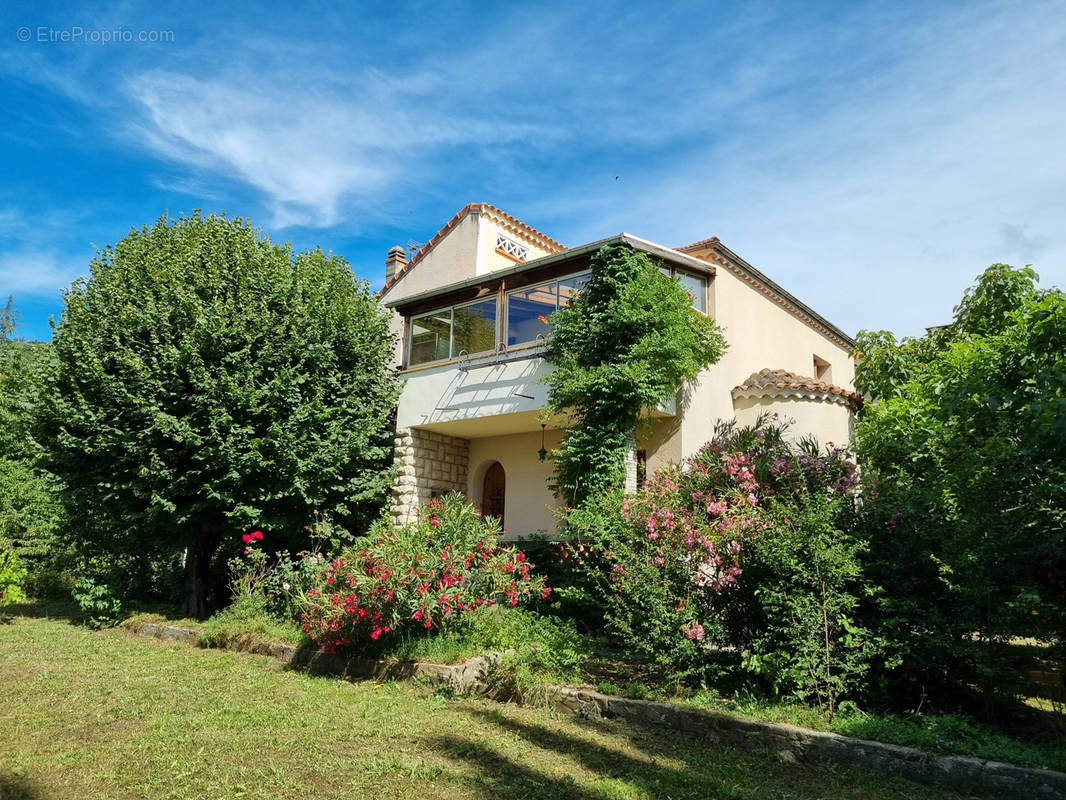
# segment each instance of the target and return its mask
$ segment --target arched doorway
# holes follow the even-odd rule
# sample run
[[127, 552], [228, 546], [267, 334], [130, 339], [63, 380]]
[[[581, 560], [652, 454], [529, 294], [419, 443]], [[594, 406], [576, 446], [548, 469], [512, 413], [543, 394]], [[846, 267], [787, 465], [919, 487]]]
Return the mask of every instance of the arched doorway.
[[504, 524], [505, 498], [505, 470], [499, 462], [494, 462], [488, 469], [484, 478], [482, 498], [482, 515], [497, 517], [500, 521], [501, 528]]

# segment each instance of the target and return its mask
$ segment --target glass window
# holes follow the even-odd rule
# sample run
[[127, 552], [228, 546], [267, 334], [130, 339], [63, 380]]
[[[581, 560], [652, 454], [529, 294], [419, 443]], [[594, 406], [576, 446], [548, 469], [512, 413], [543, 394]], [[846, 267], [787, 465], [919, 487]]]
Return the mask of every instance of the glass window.
[[553, 283], [547, 285], [532, 287], [511, 293], [507, 297], [507, 344], [512, 345], [535, 341], [540, 334], [546, 335], [550, 329], [547, 320], [548, 316], [557, 309], [557, 285]]
[[524, 289], [511, 293], [507, 296], [508, 346], [536, 341], [538, 335], [546, 335], [550, 332], [549, 315], [559, 308], [567, 306], [576, 295], [585, 288], [591, 277], [591, 273], [586, 272], [543, 285]]
[[411, 319], [411, 339], [409, 363], [413, 365], [449, 358], [451, 323], [451, 308]]
[[693, 306], [700, 311], [706, 313], [706, 280], [702, 277], [679, 271], [674, 274], [681, 286], [692, 296]]
[[453, 308], [453, 328], [452, 357], [457, 358], [463, 352], [470, 354], [493, 350], [496, 344], [497, 299], [493, 297], [479, 302]]
[[591, 273], [586, 272], [567, 278], [561, 279], [558, 284], [558, 299], [559, 307], [564, 307], [568, 305], [577, 294], [585, 288], [591, 278]]

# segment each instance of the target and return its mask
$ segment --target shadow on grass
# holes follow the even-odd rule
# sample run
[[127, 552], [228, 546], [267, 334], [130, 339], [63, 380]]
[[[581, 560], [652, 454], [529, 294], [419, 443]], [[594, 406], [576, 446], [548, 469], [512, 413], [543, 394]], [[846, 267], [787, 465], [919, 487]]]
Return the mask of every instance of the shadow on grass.
[[[526, 722], [500, 710], [465, 709], [466, 713], [500, 730], [500, 737], [474, 740], [455, 735], [440, 737], [433, 744], [448, 757], [466, 762], [476, 769], [465, 796], [490, 800], [506, 797], [583, 800], [603, 800], [624, 796], [748, 800], [773, 797], [797, 800], [832, 797], [863, 798], [959, 797], [953, 793], [901, 782], [876, 773], [782, 763], [769, 751], [748, 752], [674, 732], [602, 721], [588, 721], [588, 737], [563, 732], [560, 727]], [[553, 774], [538, 768], [545, 752], [568, 759], [572, 765], [561, 774], [556, 766]], [[494, 745], [493, 741], [510, 742], [522, 741], [522, 758], [513, 758]], [[613, 738], [599, 742], [593, 740], [604, 733]]]
[[24, 776], [11, 774], [0, 774], [0, 800], [47, 800], [48, 796], [30, 779]]
[[[3, 616], [13, 618], [18, 617], [65, 620], [77, 624], [81, 622], [84, 616], [77, 603], [70, 599], [42, 599], [16, 603], [3, 607]], [[0, 795], [1, 799], [5, 795]]]

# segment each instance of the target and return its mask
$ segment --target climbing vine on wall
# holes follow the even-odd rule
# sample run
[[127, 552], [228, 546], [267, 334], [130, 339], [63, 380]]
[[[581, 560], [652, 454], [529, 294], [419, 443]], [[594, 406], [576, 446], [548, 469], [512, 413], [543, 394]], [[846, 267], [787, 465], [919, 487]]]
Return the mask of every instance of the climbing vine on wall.
[[624, 484], [625, 458], [632, 434], [649, 426], [647, 411], [672, 398], [683, 381], [689, 380], [720, 359], [727, 346], [719, 325], [693, 308], [691, 295], [674, 279], [663, 273], [649, 256], [618, 244], [602, 247], [591, 261], [592, 279], [574, 301], [551, 316], [552, 331], [547, 359], [556, 366], [549, 378], [549, 411], [568, 415], [571, 421], [560, 445], [553, 453], [555, 487], [572, 506], [606, 489]]

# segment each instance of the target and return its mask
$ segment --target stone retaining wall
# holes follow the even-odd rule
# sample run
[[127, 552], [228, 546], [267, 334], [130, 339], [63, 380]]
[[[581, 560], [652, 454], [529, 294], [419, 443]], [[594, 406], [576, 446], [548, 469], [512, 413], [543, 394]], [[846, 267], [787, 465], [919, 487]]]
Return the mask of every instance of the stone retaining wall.
[[[816, 731], [787, 724], [745, 720], [727, 714], [654, 701], [628, 699], [570, 687], [550, 687], [547, 692], [547, 703], [555, 710], [588, 719], [611, 718], [638, 725], [654, 725], [688, 733], [707, 741], [748, 749], [773, 749], [780, 760], [791, 763], [839, 764], [883, 772], [918, 783], [947, 785], [953, 789], [995, 797], [1066, 800], [1066, 773], [1022, 767], [973, 757], [932, 755], [921, 750]], [[392, 680], [422, 678], [435, 685], [446, 685], [457, 694], [485, 695], [502, 700], [511, 699], [486, 681], [502, 657], [494, 652], [453, 666], [411, 661], [340, 658], [315, 649], [262, 641], [251, 637], [240, 637], [225, 644], [226, 649], [272, 656], [295, 668], [349, 678]], [[200, 638], [197, 630], [162, 624], [146, 623], [126, 627], [133, 633], [196, 644]]]
[[393, 486], [390, 512], [398, 524], [405, 524], [415, 518], [415, 509], [433, 498], [453, 491], [466, 492], [469, 457], [469, 440], [447, 436], [439, 433], [409, 428], [398, 430], [395, 440], [395, 461], [397, 473]]
[[884, 772], [918, 783], [947, 785], [957, 790], [1004, 798], [1066, 798], [1066, 774], [1054, 771], [1020, 767], [1010, 764], [963, 756], [938, 756], [913, 748], [865, 740], [802, 728], [784, 723], [770, 723], [746, 720], [725, 714], [666, 703], [609, 696], [593, 691], [555, 686], [549, 693], [549, 704], [557, 710], [574, 713], [586, 718], [614, 718], [637, 724], [661, 726], [687, 732], [709, 741], [720, 742], [746, 749], [772, 748], [784, 762], [836, 763]]
[[[352, 679], [406, 680], [422, 678], [435, 685], [446, 685], [457, 694], [469, 694], [482, 691], [474, 687], [482, 687], [500, 659], [500, 654], [490, 653], [452, 665], [394, 659], [342, 658], [317, 649], [264, 641], [250, 636], [240, 636], [226, 642], [223, 649], [270, 656], [295, 669]], [[198, 644], [200, 632], [194, 629], [153, 623], [126, 626], [128, 630], [139, 635]]]

